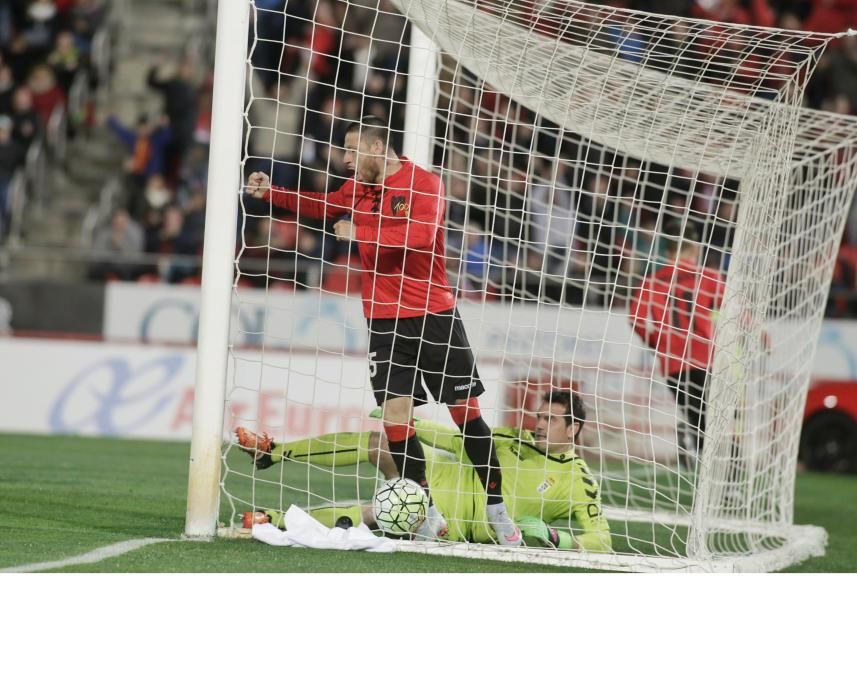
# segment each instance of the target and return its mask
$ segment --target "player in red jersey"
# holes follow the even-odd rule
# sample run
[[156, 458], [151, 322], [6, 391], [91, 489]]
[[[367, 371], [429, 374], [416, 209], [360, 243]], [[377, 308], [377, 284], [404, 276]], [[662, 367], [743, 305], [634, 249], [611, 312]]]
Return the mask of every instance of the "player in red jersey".
[[680, 430], [681, 446], [696, 455], [701, 454], [705, 429], [705, 394], [712, 355], [716, 314], [720, 306], [725, 287], [725, 280], [719, 271], [700, 265], [700, 233], [692, 222], [687, 222], [683, 231], [675, 221], [665, 226], [668, 263], [646, 278], [632, 301], [629, 313], [635, 332], [657, 353], [661, 368], [686, 417], [688, 430]]
[[[344, 140], [344, 162], [352, 176], [337, 192], [325, 193], [289, 190], [271, 186], [267, 174], [256, 171], [248, 176], [247, 193], [304, 217], [320, 219], [339, 218], [333, 229], [340, 240], [356, 241], [364, 271], [361, 282], [364, 313], [368, 323], [370, 376], [377, 403], [382, 407], [385, 432], [400, 474], [427, 487], [425, 457], [413, 425], [413, 405], [428, 401], [424, 385], [438, 401], [446, 403], [463, 436], [465, 450], [487, 492], [489, 520], [501, 545], [518, 546], [522, 541], [520, 531], [509, 517], [502, 498], [500, 469], [489, 427], [481, 416], [477, 398], [484, 391], [447, 276], [443, 229], [445, 209], [444, 189], [440, 178], [396, 154], [389, 144], [389, 129], [383, 120], [368, 116], [347, 129]], [[419, 536], [432, 539], [445, 536], [449, 527], [433, 503]]]

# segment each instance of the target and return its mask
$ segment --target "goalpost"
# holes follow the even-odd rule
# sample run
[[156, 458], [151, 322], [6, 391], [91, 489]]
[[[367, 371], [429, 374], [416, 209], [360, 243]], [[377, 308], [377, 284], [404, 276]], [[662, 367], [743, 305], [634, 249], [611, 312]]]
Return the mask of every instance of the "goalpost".
[[[546, 387], [571, 387], [583, 397], [589, 418], [578, 449], [598, 479], [613, 538], [613, 554], [503, 548], [474, 543], [406, 543], [414, 550], [438, 554], [629, 570], [774, 570], [823, 552], [826, 536], [822, 529], [792, 524], [794, 474], [803, 405], [840, 235], [857, 181], [857, 119], [800, 108], [804, 87], [830, 36], [711, 23], [602, 7], [569, 0], [394, 0], [395, 9], [366, 2], [317, 3], [308, 18], [261, 9], [253, 2], [220, 3], [203, 295], [186, 535], [212, 536], [219, 517], [229, 529], [243, 510], [323, 505], [370, 498], [378, 475], [366, 465], [337, 470], [287, 461], [258, 473], [225, 436], [236, 424], [271, 433], [277, 442], [328, 432], [379, 430], [371, 419], [365, 325], [352, 283], [362, 272], [319, 223], [241, 201], [241, 239], [235, 255], [231, 239], [240, 188], [238, 164], [271, 172], [274, 182], [314, 190], [333, 188], [339, 159], [334, 148], [343, 122], [373, 111], [387, 116], [404, 154], [440, 174], [446, 186], [448, 266], [486, 390], [480, 401], [490, 425], [525, 425]], [[688, 440], [689, 427], [656, 354], [635, 334], [629, 310], [644, 278], [663, 265], [664, 229], [672, 222], [702, 234], [702, 262], [725, 280], [707, 386], [706, 437], [699, 453]], [[245, 61], [243, 36], [248, 14], [253, 18], [249, 61]], [[432, 405], [420, 414], [441, 420], [445, 412]], [[218, 511], [217, 485], [226, 498]]]

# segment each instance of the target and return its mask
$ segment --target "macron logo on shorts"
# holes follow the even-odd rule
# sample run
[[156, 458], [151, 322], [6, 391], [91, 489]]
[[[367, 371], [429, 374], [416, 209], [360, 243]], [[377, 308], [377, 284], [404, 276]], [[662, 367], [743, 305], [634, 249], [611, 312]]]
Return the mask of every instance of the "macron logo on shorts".
[[476, 383], [475, 379], [470, 382], [471, 383], [459, 385], [455, 385], [454, 390], [457, 391], [461, 391], [466, 390], [472, 388]]

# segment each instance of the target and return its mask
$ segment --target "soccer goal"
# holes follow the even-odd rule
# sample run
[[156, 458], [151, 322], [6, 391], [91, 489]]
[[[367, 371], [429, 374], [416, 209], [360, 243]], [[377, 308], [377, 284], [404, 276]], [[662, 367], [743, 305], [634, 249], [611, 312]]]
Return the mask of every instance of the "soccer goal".
[[[370, 113], [388, 120], [396, 150], [441, 176], [446, 190], [446, 264], [486, 391], [479, 399], [489, 424], [530, 427], [540, 398], [549, 388], [571, 388], [582, 397], [589, 417], [576, 447], [598, 482], [612, 537], [612, 553], [500, 547], [472, 542], [402, 543], [422, 553], [622, 570], [770, 571], [823, 553], [827, 536], [821, 528], [793, 523], [794, 478], [804, 401], [839, 241], [857, 181], [857, 119], [800, 108], [805, 85], [832, 36], [704, 22], [562, 0], [411, 0], [317, 3], [308, 14], [274, 11], [244, 1], [220, 3], [211, 161], [194, 425], [186, 535], [209, 536], [236, 526], [243, 510], [320, 506], [370, 500], [380, 476], [367, 462], [343, 467], [287, 459], [259, 472], [228, 437], [236, 424], [269, 434], [278, 442], [331, 433], [379, 431], [369, 379], [366, 328], [359, 297], [359, 257], [331, 237], [332, 225], [235, 196], [247, 171], [264, 170], [276, 185], [325, 192], [343, 182], [339, 147], [344, 123]], [[672, 290], [657, 332], [646, 334], [638, 300], [649, 279], [668, 268], [675, 250], [695, 251], [697, 265], [719, 285], [706, 330], [696, 326], [697, 300]], [[694, 393], [673, 378], [682, 367], [706, 368]], [[449, 422], [444, 407], [427, 405], [417, 415]], [[236, 250], [231, 226], [237, 215], [242, 225]], [[703, 339], [709, 334], [712, 353], [701, 363]], [[242, 28], [250, 24], [251, 44], [246, 53]], [[700, 395], [702, 404], [689, 408], [688, 395]], [[552, 524], [574, 530], [572, 521]]]

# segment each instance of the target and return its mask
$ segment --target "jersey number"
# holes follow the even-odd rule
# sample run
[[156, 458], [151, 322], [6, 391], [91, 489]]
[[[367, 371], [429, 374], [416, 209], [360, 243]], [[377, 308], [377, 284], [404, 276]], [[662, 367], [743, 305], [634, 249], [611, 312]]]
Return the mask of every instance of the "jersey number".
[[375, 358], [377, 351], [373, 351], [368, 354], [369, 364], [370, 378], [374, 378], [377, 374], [378, 364]]

